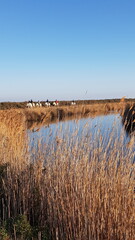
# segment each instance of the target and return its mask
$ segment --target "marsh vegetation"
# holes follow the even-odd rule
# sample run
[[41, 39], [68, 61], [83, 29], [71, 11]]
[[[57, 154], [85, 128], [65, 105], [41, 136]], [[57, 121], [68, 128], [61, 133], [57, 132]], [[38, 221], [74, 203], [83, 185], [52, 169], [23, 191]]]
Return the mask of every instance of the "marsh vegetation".
[[[51, 108], [44, 113], [43, 109], [37, 110], [22, 110], [1, 111], [0, 122], [0, 139], [1, 143], [0, 148], [0, 239], [30, 239], [63, 240], [134, 240], [135, 232], [135, 220], [134, 179], [135, 175], [134, 162], [134, 143], [131, 145], [124, 145], [124, 135], [123, 131], [117, 136], [113, 130], [108, 132], [108, 138], [105, 138], [100, 128], [95, 128], [95, 135], [91, 134], [87, 124], [82, 128], [83, 133], [80, 139], [80, 133], [78, 128], [70, 130], [70, 135], [67, 130], [61, 135], [57, 133], [54, 138], [47, 142], [39, 140], [31, 147], [29, 144], [29, 137], [27, 129], [27, 122], [32, 123], [35, 116], [40, 123], [44, 124], [57, 118], [59, 112], [59, 121], [66, 115], [67, 110], [64, 106], [60, 118], [60, 108], [55, 108], [52, 112]], [[88, 106], [80, 108], [71, 107], [69, 116], [85, 116], [89, 114], [90, 110]], [[93, 109], [93, 115], [106, 112], [107, 114], [106, 106]], [[117, 110], [113, 105], [113, 111]], [[30, 129], [36, 129], [31, 125]], [[58, 130], [63, 132], [63, 128]], [[119, 106], [119, 110], [123, 109]]]

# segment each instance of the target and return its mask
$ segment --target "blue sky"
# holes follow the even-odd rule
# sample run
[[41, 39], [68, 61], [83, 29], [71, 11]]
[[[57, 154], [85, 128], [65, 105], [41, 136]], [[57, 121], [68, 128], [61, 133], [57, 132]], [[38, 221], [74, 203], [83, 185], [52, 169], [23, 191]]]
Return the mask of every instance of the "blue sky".
[[61, 100], [86, 99], [121, 98], [122, 96], [135, 97], [135, 0], [38, 0], [0, 0], [0, 96], [0, 101], [22, 101], [31, 99], [36, 100], [44, 100], [48, 99], [53, 100], [57, 99]]

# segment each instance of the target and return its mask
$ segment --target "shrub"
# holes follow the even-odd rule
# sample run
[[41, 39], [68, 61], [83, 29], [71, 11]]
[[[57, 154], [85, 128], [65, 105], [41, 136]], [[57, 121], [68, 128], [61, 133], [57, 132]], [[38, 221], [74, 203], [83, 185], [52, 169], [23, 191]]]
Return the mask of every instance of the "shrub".
[[6, 229], [4, 227], [0, 227], [0, 240], [10, 240], [9, 236]]
[[27, 222], [27, 217], [24, 215], [18, 215], [17, 217], [13, 219], [14, 218], [10, 218], [6, 221], [5, 225], [6, 229], [11, 236], [13, 236], [18, 239], [31, 239], [32, 235], [32, 232], [31, 227], [28, 221]]

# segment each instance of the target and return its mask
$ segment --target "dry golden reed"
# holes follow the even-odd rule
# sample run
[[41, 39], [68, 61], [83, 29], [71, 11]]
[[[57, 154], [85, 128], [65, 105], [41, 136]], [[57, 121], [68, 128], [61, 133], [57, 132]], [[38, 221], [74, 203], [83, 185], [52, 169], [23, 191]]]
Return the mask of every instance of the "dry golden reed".
[[[133, 146], [127, 149], [123, 144], [123, 137], [114, 139], [113, 132], [108, 143], [105, 147], [103, 136], [99, 135], [98, 140], [98, 144], [95, 143], [96, 139], [94, 139], [90, 136], [83, 136], [80, 142], [79, 137], [75, 132], [69, 140], [68, 134], [62, 139], [57, 138], [48, 146], [44, 145], [44, 151], [42, 146], [35, 147], [32, 153], [28, 151], [28, 139], [26, 134], [22, 134], [24, 130], [26, 116], [30, 110], [26, 110], [26, 113], [22, 112], [13, 113], [12, 123], [7, 119], [3, 116], [4, 120], [1, 128], [1, 141], [6, 138], [3, 144], [0, 155], [0, 185], [1, 189], [0, 200], [0, 223], [2, 224], [9, 218], [14, 218], [19, 214], [26, 215], [31, 225], [37, 227], [41, 233], [41, 239], [43, 239], [43, 233], [44, 229], [48, 229], [48, 237], [45, 239], [60, 240], [135, 240], [135, 217], [134, 178], [135, 174], [134, 163], [134, 155]], [[6, 153], [6, 146], [8, 151], [14, 152], [14, 154]], [[18, 126], [16, 134], [15, 126]], [[43, 111], [42, 109], [37, 111]]]

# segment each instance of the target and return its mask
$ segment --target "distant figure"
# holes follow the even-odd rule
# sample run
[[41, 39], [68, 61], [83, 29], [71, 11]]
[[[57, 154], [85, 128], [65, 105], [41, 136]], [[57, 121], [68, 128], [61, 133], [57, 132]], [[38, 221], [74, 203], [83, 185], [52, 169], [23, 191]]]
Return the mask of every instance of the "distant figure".
[[76, 105], [75, 101], [73, 100], [71, 103], [71, 105]]
[[31, 102], [29, 101], [26, 105], [27, 108], [32, 108], [33, 107]]
[[59, 101], [57, 100], [55, 101], [56, 105], [59, 105]]
[[58, 106], [59, 105], [59, 101], [58, 100], [54, 100], [56, 101], [51, 104], [54, 106]]
[[42, 107], [42, 105], [39, 100], [36, 104], [36, 107]]
[[47, 99], [45, 103], [45, 106], [49, 107], [51, 105], [48, 99]]

